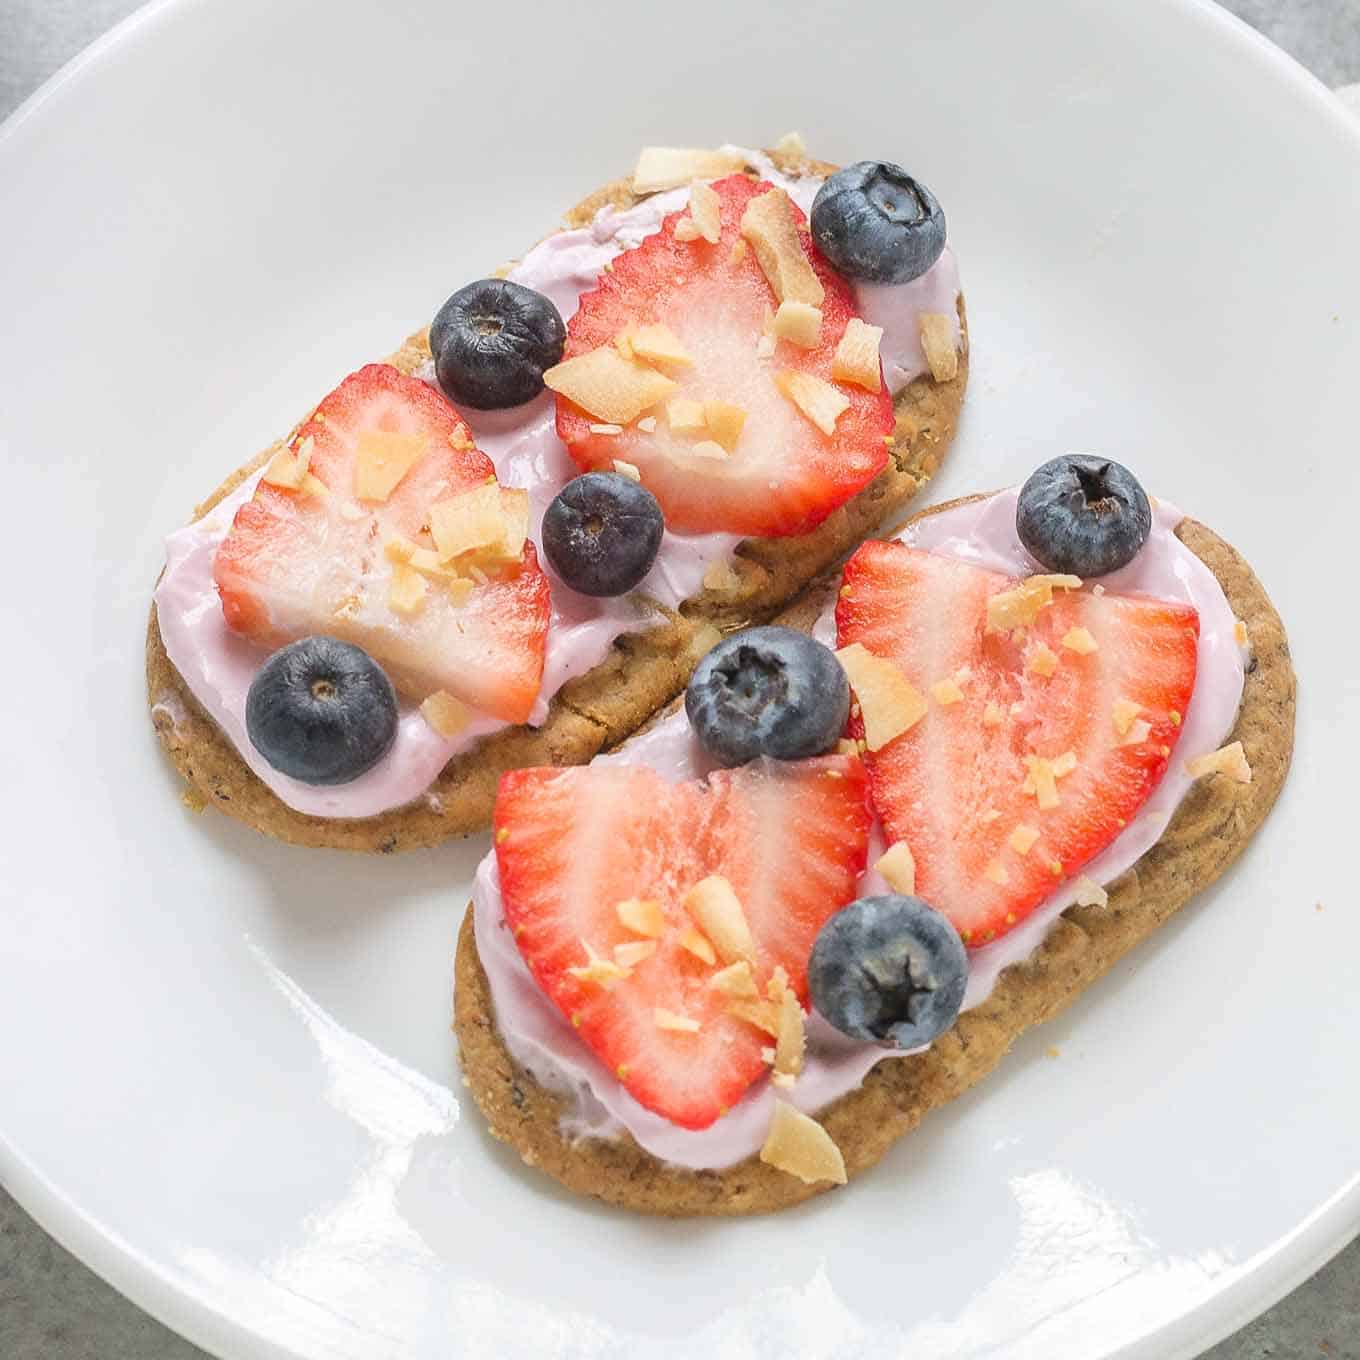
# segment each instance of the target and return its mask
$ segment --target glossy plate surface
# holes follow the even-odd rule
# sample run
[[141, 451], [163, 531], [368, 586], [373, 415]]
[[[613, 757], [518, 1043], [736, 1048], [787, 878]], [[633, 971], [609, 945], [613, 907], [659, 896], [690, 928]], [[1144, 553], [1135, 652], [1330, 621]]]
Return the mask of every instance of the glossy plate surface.
[[[1185, 0], [860, 7], [791, 3], [550, 6], [180, 0], [144, 11], [43, 90], [0, 134], [0, 444], [4, 484], [4, 906], [0, 951], [0, 1173], [22, 1202], [92, 1266], [200, 1344], [234, 1357], [687, 1356], [1188, 1357], [1275, 1299], [1360, 1226], [1354, 795], [1360, 732], [1355, 591], [1360, 282], [1360, 136], [1317, 84], [1233, 20]], [[455, 288], [532, 243], [580, 194], [630, 167], [640, 143], [768, 142], [793, 126], [826, 158], [902, 160], [939, 193], [962, 261], [975, 342], [971, 405], [936, 499], [1021, 479], [1038, 461], [1070, 448], [1106, 450], [1246, 551], [1287, 619], [1302, 685], [1296, 769], [1274, 817], [1237, 869], [973, 1093], [938, 1114], [849, 1190], [765, 1222], [664, 1224], [570, 1199], [489, 1141], [459, 1081], [449, 1024], [452, 941], [484, 839], [391, 859], [288, 850], [215, 815], [189, 816], [146, 720], [141, 636], [164, 533], [222, 478], [363, 359], [384, 353]]]

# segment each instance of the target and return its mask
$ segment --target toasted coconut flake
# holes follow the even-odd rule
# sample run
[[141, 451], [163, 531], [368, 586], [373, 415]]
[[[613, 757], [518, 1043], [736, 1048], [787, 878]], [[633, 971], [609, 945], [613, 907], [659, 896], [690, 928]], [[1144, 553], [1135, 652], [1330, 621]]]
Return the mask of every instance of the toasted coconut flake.
[[845, 1184], [847, 1180], [844, 1158], [840, 1150], [822, 1125], [783, 1100], [776, 1100], [768, 1133], [759, 1155], [762, 1161], [809, 1184], [827, 1181], [837, 1184]]
[[699, 235], [711, 245], [719, 242], [721, 230], [721, 202], [717, 193], [710, 185], [698, 180], [691, 186], [690, 215]]
[[529, 505], [527, 491], [515, 488], [504, 488], [492, 481], [436, 504], [430, 508], [430, 530], [436, 544], [440, 562], [445, 563], [456, 557], [467, 557], [485, 563], [505, 563], [519, 561], [528, 531]]
[[1139, 718], [1133, 721], [1128, 732], [1119, 742], [1119, 746], [1134, 746], [1139, 745], [1148, 740], [1151, 732], [1151, 725], [1147, 720]]
[[801, 237], [796, 229], [792, 206], [787, 194], [781, 189], [773, 188], [749, 200], [741, 219], [740, 232], [756, 253], [757, 260], [778, 301], [800, 301], [820, 308], [824, 299], [824, 288], [811, 266]]
[[387, 501], [392, 492], [410, 469], [427, 452], [429, 441], [427, 433], [407, 434], [366, 428], [359, 433], [356, 448], [354, 470], [354, 493], [359, 500], [382, 503]]
[[906, 841], [898, 840], [875, 863], [874, 868], [895, 892], [907, 895], [914, 895], [916, 870], [914, 858]]
[[427, 589], [426, 579], [408, 564], [398, 562], [393, 565], [388, 591], [388, 605], [396, 613], [410, 615], [418, 611], [422, 605]]
[[665, 918], [662, 903], [654, 899], [629, 898], [618, 902], [615, 909], [616, 915], [622, 925], [635, 934], [653, 939], [661, 937], [665, 930]]
[[707, 425], [703, 402], [689, 398], [676, 398], [668, 402], [666, 409], [667, 420], [671, 430], [680, 433], [688, 433], [706, 430]]
[[738, 959], [713, 975], [709, 980], [709, 986], [724, 995], [734, 999], [755, 998], [759, 995], [751, 965], [746, 959]]
[[1073, 627], [1066, 632], [1061, 641], [1064, 647], [1080, 655], [1088, 655], [1098, 651], [1098, 645], [1093, 635], [1085, 627]]
[[806, 1041], [803, 1010], [794, 991], [790, 988], [784, 991], [779, 1002], [778, 1031], [776, 1039], [776, 1056], [774, 1065], [776, 1073], [796, 1079], [803, 1068]]
[[859, 386], [873, 393], [880, 392], [882, 385], [880, 346], [883, 329], [866, 323], [857, 316], [849, 321], [833, 355], [832, 375], [835, 380]]
[[1020, 855], [1026, 855], [1037, 841], [1040, 833], [1038, 828], [1028, 824], [1020, 824], [1013, 829], [1008, 838], [1008, 845]]
[[1245, 755], [1242, 742], [1238, 740], [1210, 753], [1195, 758], [1187, 762], [1187, 770], [1193, 778], [1199, 778], [1207, 774], [1220, 773], [1236, 782], [1246, 784], [1252, 781], [1252, 771]]
[[633, 176], [633, 189], [636, 194], [642, 195], [678, 187], [696, 179], [718, 178], [744, 170], [744, 156], [730, 151], [661, 147], [646, 147], [641, 151]]
[[1112, 708], [1112, 722], [1117, 733], [1121, 736], [1127, 735], [1135, 720], [1142, 711], [1142, 705], [1122, 697], [1116, 699]]
[[443, 737], [451, 738], [459, 734], [467, 725], [471, 718], [470, 712], [464, 704], [443, 689], [427, 697], [420, 706], [421, 714], [433, 730]]
[[728, 451], [720, 444], [713, 440], [705, 439], [697, 442], [690, 451], [692, 457], [721, 461], [725, 461], [729, 456]]
[[679, 933], [677, 941], [685, 950], [706, 964], [711, 965], [716, 963], [717, 956], [712, 944], [694, 925], [686, 925]]
[[780, 155], [797, 158], [802, 158], [806, 156], [806, 148], [802, 137], [796, 130], [785, 134], [775, 143], [773, 150]]
[[964, 692], [955, 678], [950, 677], [936, 682], [931, 686], [931, 694], [937, 704], [941, 706], [948, 706], [962, 701], [965, 697]]
[[747, 418], [747, 412], [740, 406], [723, 400], [712, 400], [703, 402], [703, 413], [706, 426], [715, 441], [730, 453], [735, 450]]
[[545, 386], [562, 395], [599, 421], [627, 425], [677, 388], [675, 381], [647, 365], [624, 358], [613, 345], [609, 345], [563, 361], [544, 373]]
[[986, 632], [991, 633], [1007, 632], [1033, 624], [1041, 610], [1052, 603], [1052, 586], [1039, 578], [1031, 577], [1012, 588], [992, 595], [987, 601], [986, 616]]
[[655, 940], [640, 940], [622, 943], [615, 946], [613, 950], [614, 961], [621, 967], [630, 970], [654, 954], [657, 948]]
[[622, 433], [623, 427], [617, 424], [605, 423], [593, 423], [589, 425], [590, 432], [597, 435], [610, 436], [614, 436]]
[[928, 709], [925, 700], [896, 665], [873, 654], [859, 642], [836, 652], [854, 691], [863, 721], [867, 750], [877, 751], [918, 722]]
[[712, 943], [725, 964], [744, 958], [749, 962], [754, 959], [754, 942], [742, 907], [729, 881], [721, 875], [712, 875], [700, 881], [685, 894], [681, 904]]
[[286, 448], [279, 448], [260, 479], [271, 486], [296, 491], [301, 490], [304, 481], [308, 474], [308, 466], [301, 456], [296, 456]]
[[1026, 756], [1025, 761], [1028, 771], [1022, 786], [1022, 792], [1034, 794], [1040, 810], [1047, 810], [1060, 805], [1052, 762], [1042, 757]]
[[823, 314], [820, 307], [790, 299], [781, 302], [775, 316], [771, 333], [778, 339], [786, 340], [800, 348], [813, 349], [819, 345]]
[[826, 435], [834, 435], [837, 418], [850, 406], [849, 399], [835, 387], [814, 375], [795, 370], [783, 370], [775, 375], [775, 382], [781, 392], [793, 402], [807, 419]]
[[632, 349], [636, 357], [648, 363], [665, 367], [679, 368], [690, 367], [694, 362], [693, 358], [684, 348], [683, 344], [670, 328], [660, 323], [639, 328], [632, 333], [630, 339]]
[[630, 976], [629, 971], [612, 960], [600, 957], [584, 939], [582, 945], [587, 956], [587, 964], [570, 967], [566, 970], [570, 976], [583, 983], [600, 986], [608, 990], [618, 982]]
[[654, 1012], [654, 1022], [658, 1028], [664, 1031], [680, 1033], [697, 1033], [700, 1028], [700, 1021], [662, 1007], [655, 1007]]
[[933, 378], [937, 382], [945, 382], [956, 378], [958, 370], [958, 355], [954, 341], [953, 321], [948, 315], [941, 313], [922, 313], [919, 319], [919, 330], [921, 345]]
[[776, 1003], [763, 999], [743, 999], [732, 999], [726, 1007], [727, 1014], [742, 1020], [772, 1037], [777, 1038], [779, 1027], [779, 1011]]
[[1084, 875], [1077, 879], [1075, 901], [1076, 905], [1090, 907], [1104, 907], [1108, 905], [1108, 894], [1105, 889]]

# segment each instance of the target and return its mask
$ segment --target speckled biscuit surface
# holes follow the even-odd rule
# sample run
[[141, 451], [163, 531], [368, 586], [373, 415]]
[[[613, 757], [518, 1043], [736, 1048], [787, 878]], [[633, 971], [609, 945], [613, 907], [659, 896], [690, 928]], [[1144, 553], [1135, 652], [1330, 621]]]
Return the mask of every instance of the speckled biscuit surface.
[[[1228, 740], [1241, 740], [1254, 776], [1245, 786], [1215, 774], [1194, 784], [1159, 841], [1129, 871], [1109, 885], [1106, 907], [1069, 907], [1028, 962], [1004, 971], [989, 1001], [966, 1013], [926, 1054], [880, 1062], [860, 1086], [818, 1116], [843, 1153], [850, 1177], [874, 1165], [894, 1141], [915, 1127], [930, 1110], [957, 1096], [992, 1070], [1023, 1031], [1052, 1017], [1229, 866], [1264, 819], [1283, 785], [1294, 743], [1295, 679], [1283, 626], [1265, 592], [1242, 557], [1204, 525], [1186, 519], [1176, 533], [1215, 573], [1235, 613], [1247, 625], [1252, 650], [1238, 719]], [[559, 1133], [561, 1102], [515, 1065], [497, 1032], [488, 984], [475, 946], [470, 908], [460, 931], [456, 963], [455, 1026], [467, 1081], [494, 1135], [512, 1145], [525, 1160], [579, 1193], [644, 1213], [668, 1215], [740, 1215], [784, 1209], [830, 1187], [809, 1186], [752, 1158], [721, 1171], [693, 1172], [667, 1167], [629, 1139], [571, 1142]], [[809, 630], [829, 596], [825, 581], [783, 616], [780, 621]]]
[[[378, 816], [352, 820], [311, 817], [289, 808], [247, 767], [228, 738], [200, 706], [165, 651], [153, 605], [147, 633], [146, 662], [149, 704], [161, 743], [190, 787], [190, 802], [214, 806], [265, 833], [294, 844], [386, 853], [428, 845], [487, 826], [500, 774], [522, 766], [579, 764], [628, 735], [683, 688], [697, 659], [724, 632], [769, 618], [826, 568], [914, 496], [937, 469], [954, 435], [969, 371], [963, 299], [958, 300], [964, 341], [957, 377], [937, 384], [928, 375], [910, 382], [895, 398], [896, 424], [889, 465], [874, 482], [810, 533], [796, 538], [748, 540], [738, 546], [732, 582], [686, 600], [676, 612], [658, 613], [651, 628], [619, 638], [602, 664], [565, 686], [551, 703], [547, 720], [541, 728], [514, 727], [493, 735], [448, 764], [423, 798]], [[587, 224], [605, 203], [626, 207], [638, 201], [627, 180], [618, 180], [587, 197], [563, 220], [568, 228]], [[412, 336], [387, 362], [410, 374], [430, 355], [425, 332]], [[275, 444], [225, 481], [195, 512], [195, 520], [209, 511], [274, 452]], [[771, 152], [785, 173], [830, 174], [835, 166]]]

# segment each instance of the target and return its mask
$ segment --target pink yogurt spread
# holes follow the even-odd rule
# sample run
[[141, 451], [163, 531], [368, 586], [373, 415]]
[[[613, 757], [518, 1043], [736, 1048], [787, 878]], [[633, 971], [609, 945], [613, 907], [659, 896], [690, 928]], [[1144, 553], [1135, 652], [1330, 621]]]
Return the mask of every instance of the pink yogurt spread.
[[[169, 536], [165, 571], [155, 597], [166, 651], [198, 701], [224, 731], [250, 767], [282, 801], [303, 814], [336, 818], [369, 817], [421, 798], [448, 760], [506, 724], [480, 714], [454, 738], [443, 738], [427, 724], [414, 704], [401, 703], [398, 735], [390, 752], [370, 772], [335, 788], [310, 786], [279, 773], [259, 756], [247, 737], [244, 718], [247, 690], [266, 652], [227, 628], [212, 577], [212, 559], [239, 506], [253, 494], [258, 474], [202, 519]], [[699, 591], [708, 566], [730, 558], [741, 538], [729, 534], [681, 535], [667, 532], [651, 573], [632, 596], [602, 600], [579, 596], [554, 578], [544, 678], [530, 724], [542, 724], [551, 699], [566, 682], [600, 664], [618, 635], [648, 627], [647, 598], [671, 608]], [[609, 261], [660, 229], [663, 217], [688, 203], [688, 186], [652, 196], [626, 211], [604, 207], [588, 227], [554, 233], [528, 253], [507, 277], [546, 294], [568, 320]], [[555, 405], [547, 392], [524, 406], [504, 411], [462, 411], [502, 483], [530, 491], [532, 539], [539, 544], [542, 515], [555, 495], [578, 471], [555, 433]], [[855, 290], [862, 316], [884, 330], [880, 349], [889, 389], [896, 391], [927, 369], [919, 338], [919, 315], [939, 311], [957, 320], [958, 275], [953, 253], [947, 248], [930, 271], [902, 286], [864, 285]], [[764, 178], [783, 186], [807, 213], [821, 179], [784, 177], [762, 153], [742, 151]], [[417, 375], [434, 382], [432, 362]]]
[[[728, 1114], [703, 1131], [684, 1130], [641, 1106], [578, 1037], [548, 997], [538, 988], [505, 926], [494, 853], [479, 865], [474, 890], [474, 923], [478, 949], [489, 980], [501, 1035], [513, 1057], [545, 1087], [572, 1098], [562, 1127], [573, 1136], [616, 1137], [626, 1130], [643, 1148], [661, 1160], [692, 1170], [727, 1167], [759, 1151], [769, 1127], [773, 1089], [761, 1080]], [[1234, 615], [1213, 573], [1173, 534], [1182, 513], [1164, 501], [1155, 510], [1151, 537], [1132, 564], [1101, 581], [1110, 593], [1139, 594], [1194, 605], [1201, 619], [1196, 682], [1173, 763], [1142, 810], [1108, 848], [1085, 867], [1081, 877], [1106, 885], [1132, 866], [1161, 835], [1191, 783], [1185, 761], [1219, 747], [1235, 722], [1243, 687], [1244, 657], [1234, 638]], [[907, 543], [1016, 576], [1044, 570], [1030, 558], [1015, 534], [1015, 489], [917, 521], [900, 536]], [[858, 1086], [875, 1063], [901, 1054], [840, 1035], [814, 1012], [808, 1016], [806, 1067], [786, 1098], [806, 1113], [814, 1113]], [[1030, 918], [996, 942], [970, 953], [970, 975], [963, 1009], [973, 1008], [988, 998], [1002, 969], [1030, 958], [1060, 913], [1076, 899], [1077, 878], [1062, 884]], [[711, 768], [681, 711], [603, 760], [648, 765], [672, 780], [700, 777]], [[829, 608], [815, 631], [820, 640], [835, 646], [834, 612]], [[860, 881], [859, 895], [889, 890], [871, 868]], [[876, 826], [869, 861], [872, 866], [883, 846]]]

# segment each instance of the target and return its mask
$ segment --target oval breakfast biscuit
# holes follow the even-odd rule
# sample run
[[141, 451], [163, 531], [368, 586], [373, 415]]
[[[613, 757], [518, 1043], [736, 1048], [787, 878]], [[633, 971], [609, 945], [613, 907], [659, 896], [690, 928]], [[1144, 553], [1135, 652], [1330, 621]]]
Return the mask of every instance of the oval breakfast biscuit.
[[[1104, 905], [1068, 907], [1029, 960], [1004, 971], [988, 1001], [967, 1012], [923, 1055], [882, 1060], [859, 1087], [816, 1116], [842, 1152], [848, 1177], [866, 1170], [930, 1111], [963, 1092], [990, 1072], [1024, 1031], [1055, 1016], [1124, 955], [1224, 871], [1240, 854], [1277, 799], [1293, 750], [1295, 679], [1282, 621], [1258, 580], [1238, 552], [1202, 524], [1186, 518], [1175, 533], [1214, 573], [1252, 646], [1240, 709], [1228, 742], [1241, 741], [1251, 772], [1249, 784], [1212, 774], [1193, 785], [1158, 842], [1127, 872], [1109, 884]], [[625, 1135], [614, 1141], [569, 1139], [559, 1129], [565, 1104], [515, 1064], [498, 1033], [489, 986], [477, 952], [470, 907], [459, 933], [455, 971], [454, 1022], [466, 1081], [495, 1137], [510, 1144], [524, 1160], [576, 1192], [643, 1213], [676, 1216], [753, 1214], [785, 1208], [832, 1188], [829, 1183], [807, 1184], [752, 1157], [726, 1169], [699, 1172], [666, 1166]], [[837, 582], [822, 580], [778, 620], [810, 632]], [[961, 503], [957, 501], [923, 511], [922, 518]]]
[[[501, 773], [525, 766], [580, 764], [627, 736], [682, 690], [696, 661], [722, 633], [767, 620], [823, 571], [916, 495], [938, 468], [955, 434], [968, 376], [968, 335], [962, 295], [957, 304], [964, 338], [955, 373], [938, 381], [929, 374], [916, 378], [896, 396], [890, 463], [872, 483], [809, 534], [787, 539], [748, 539], [739, 545], [733, 567], [648, 630], [619, 637], [602, 663], [566, 685], [553, 699], [543, 727], [516, 726], [494, 734], [449, 762], [422, 798], [376, 816], [357, 819], [321, 818], [300, 813], [283, 802], [249, 769], [225, 734], [200, 706], [165, 650], [153, 604], [146, 639], [147, 691], [153, 722], [162, 745], [189, 787], [185, 801], [197, 808], [212, 806], [273, 837], [293, 844], [385, 853], [426, 846], [488, 826]], [[584, 226], [607, 204], [626, 209], [639, 201], [628, 178], [604, 186], [580, 202], [563, 221], [568, 228]], [[414, 334], [386, 361], [408, 375], [430, 357], [427, 331]], [[273, 445], [236, 472], [195, 510], [194, 520], [205, 515], [275, 452]], [[769, 154], [784, 173], [829, 175], [836, 167], [777, 149]]]

